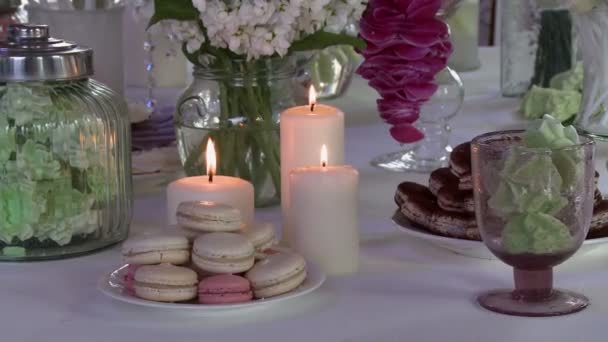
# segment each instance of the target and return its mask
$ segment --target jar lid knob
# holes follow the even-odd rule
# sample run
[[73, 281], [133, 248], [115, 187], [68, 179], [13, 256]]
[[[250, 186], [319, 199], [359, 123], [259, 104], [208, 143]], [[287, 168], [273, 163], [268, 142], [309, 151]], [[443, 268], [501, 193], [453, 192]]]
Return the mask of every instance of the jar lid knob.
[[8, 32], [8, 40], [12, 42], [37, 41], [43, 40], [46, 41], [50, 36], [50, 31], [48, 25], [19, 24], [10, 24]]

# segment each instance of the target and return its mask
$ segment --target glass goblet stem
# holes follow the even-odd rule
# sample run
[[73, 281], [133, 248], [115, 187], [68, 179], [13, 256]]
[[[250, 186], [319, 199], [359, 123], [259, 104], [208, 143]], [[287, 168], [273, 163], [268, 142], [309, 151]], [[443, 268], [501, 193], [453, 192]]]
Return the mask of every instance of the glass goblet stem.
[[513, 292], [514, 299], [531, 302], [542, 301], [550, 298], [553, 292], [553, 269], [549, 268], [536, 270], [527, 270], [514, 268], [514, 275], [515, 289]]

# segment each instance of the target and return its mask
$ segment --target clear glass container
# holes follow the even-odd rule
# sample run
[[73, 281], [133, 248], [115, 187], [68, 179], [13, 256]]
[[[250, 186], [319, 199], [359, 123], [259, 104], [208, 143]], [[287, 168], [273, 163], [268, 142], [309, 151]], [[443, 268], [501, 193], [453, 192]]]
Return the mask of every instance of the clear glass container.
[[438, 88], [432, 97], [422, 105], [420, 117], [414, 124], [424, 135], [424, 139], [411, 145], [407, 145], [406, 149], [377, 157], [370, 162], [374, 167], [396, 172], [430, 172], [436, 169], [447, 165], [450, 151], [449, 140], [450, 127], [447, 122], [459, 112], [464, 100], [464, 87], [458, 73], [447, 67], [435, 76], [435, 82]]
[[450, 39], [454, 45], [454, 50], [449, 60], [449, 66], [459, 72], [476, 70], [481, 66], [481, 62], [479, 58], [479, 0], [466, 0], [460, 3], [454, 14], [450, 16], [447, 22], [450, 27]]
[[0, 44], [0, 260], [15, 261], [50, 259], [79, 255], [117, 243], [127, 237], [132, 205], [131, 186], [130, 137], [126, 106], [116, 93], [101, 83], [89, 78], [92, 72], [92, 50], [49, 37], [48, 27], [41, 25], [14, 25], [10, 27], [9, 40]]
[[[460, 110], [464, 101], [465, 89], [458, 73], [448, 66], [435, 75], [433, 83], [438, 87], [430, 99], [422, 104], [418, 118], [413, 125], [424, 135], [423, 139], [411, 144], [403, 144], [400, 151], [384, 154], [372, 159], [371, 164], [375, 167], [394, 172], [418, 172], [427, 173], [447, 165], [449, 153], [452, 151], [449, 142], [450, 128], [448, 123]], [[446, 22], [458, 9], [463, 0], [443, 0], [442, 5], [437, 14], [437, 18]]]
[[585, 296], [566, 290], [554, 289], [553, 284], [553, 268], [570, 258], [580, 247], [588, 233], [593, 212], [594, 182], [594, 141], [589, 137], [581, 135], [579, 144], [557, 148], [529, 148], [522, 146], [522, 131], [505, 131], [485, 134], [474, 139], [471, 146], [472, 156], [472, 169], [477, 220], [483, 242], [494, 255], [514, 269], [515, 289], [494, 290], [481, 294], [478, 298], [479, 303], [489, 310], [505, 314], [521, 316], [554, 316], [572, 313], [583, 309], [590, 303]]
[[524, 95], [533, 84], [542, 87], [548, 87], [553, 76], [571, 69], [575, 60], [575, 39], [570, 12], [557, 6], [558, 2], [548, 2], [554, 6], [546, 6], [544, 2], [537, 0], [510, 0], [501, 2], [501, 90], [504, 97], [515, 97]]
[[608, 50], [608, 4], [604, 4], [586, 13], [578, 13], [574, 15], [575, 24], [577, 29], [579, 46], [584, 68], [583, 95], [580, 112], [576, 119], [577, 128], [599, 139], [608, 140], [608, 60], [604, 57]]
[[301, 84], [296, 72], [296, 59], [291, 57], [250, 61], [229, 59], [209, 61], [208, 66], [200, 66], [195, 69], [193, 82], [179, 98], [175, 118], [179, 153], [186, 175], [191, 176], [202, 175], [206, 173], [204, 150], [209, 137], [214, 140], [218, 158], [217, 171], [219, 175], [234, 176], [245, 179], [253, 183], [255, 190], [255, 207], [265, 207], [278, 204], [280, 199], [280, 182], [279, 117], [281, 111], [305, 100], [305, 87]]
[[[308, 71], [310, 74], [311, 81], [315, 88], [319, 99], [326, 100], [338, 98], [344, 94], [348, 90], [357, 67], [361, 64], [363, 57], [355, 51], [354, 47], [347, 45], [339, 45], [335, 46], [331, 46], [316, 52], [309, 62], [304, 56], [304, 63], [309, 63]], [[354, 36], [358, 35], [358, 25], [351, 23], [344, 29], [347, 34]]]

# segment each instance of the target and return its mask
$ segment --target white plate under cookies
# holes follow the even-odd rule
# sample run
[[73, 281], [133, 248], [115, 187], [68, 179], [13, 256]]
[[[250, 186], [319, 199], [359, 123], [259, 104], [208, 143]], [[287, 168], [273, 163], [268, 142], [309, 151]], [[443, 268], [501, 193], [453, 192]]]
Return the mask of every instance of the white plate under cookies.
[[307, 276], [303, 283], [295, 289], [285, 294], [273, 297], [262, 299], [255, 299], [252, 301], [244, 303], [226, 304], [216, 305], [192, 303], [168, 303], [151, 301], [139, 298], [129, 293], [125, 288], [123, 281], [128, 265], [124, 265], [105, 275], [99, 280], [98, 289], [108, 296], [119, 301], [137, 305], [157, 308], [161, 309], [184, 310], [190, 310], [204, 312], [214, 312], [241, 309], [252, 308], [288, 301], [310, 293], [319, 288], [324, 282], [326, 278], [325, 274], [319, 266], [313, 263], [307, 262]]
[[[392, 219], [397, 229], [401, 232], [409, 236], [429, 243], [436, 246], [450, 251], [456, 254], [479, 259], [493, 260], [497, 259], [481, 241], [477, 241], [462, 239], [446, 237], [434, 234], [422, 228], [419, 228], [397, 211]], [[608, 237], [604, 238], [585, 240], [580, 249], [576, 252], [575, 257], [586, 254], [603, 245], [608, 246]]]

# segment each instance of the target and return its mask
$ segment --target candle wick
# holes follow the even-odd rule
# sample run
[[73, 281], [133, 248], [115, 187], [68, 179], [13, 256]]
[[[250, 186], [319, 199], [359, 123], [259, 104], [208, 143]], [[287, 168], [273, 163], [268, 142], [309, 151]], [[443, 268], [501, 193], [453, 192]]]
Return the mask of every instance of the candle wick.
[[316, 103], [311, 103], [310, 107], [310, 111], [313, 112], [314, 112], [315, 104]]
[[324, 160], [322, 163], [322, 167], [324, 168], [328, 165], [327, 164]]
[[214, 174], [213, 171], [209, 171], [208, 176], [209, 183], [212, 183], [213, 181]]

